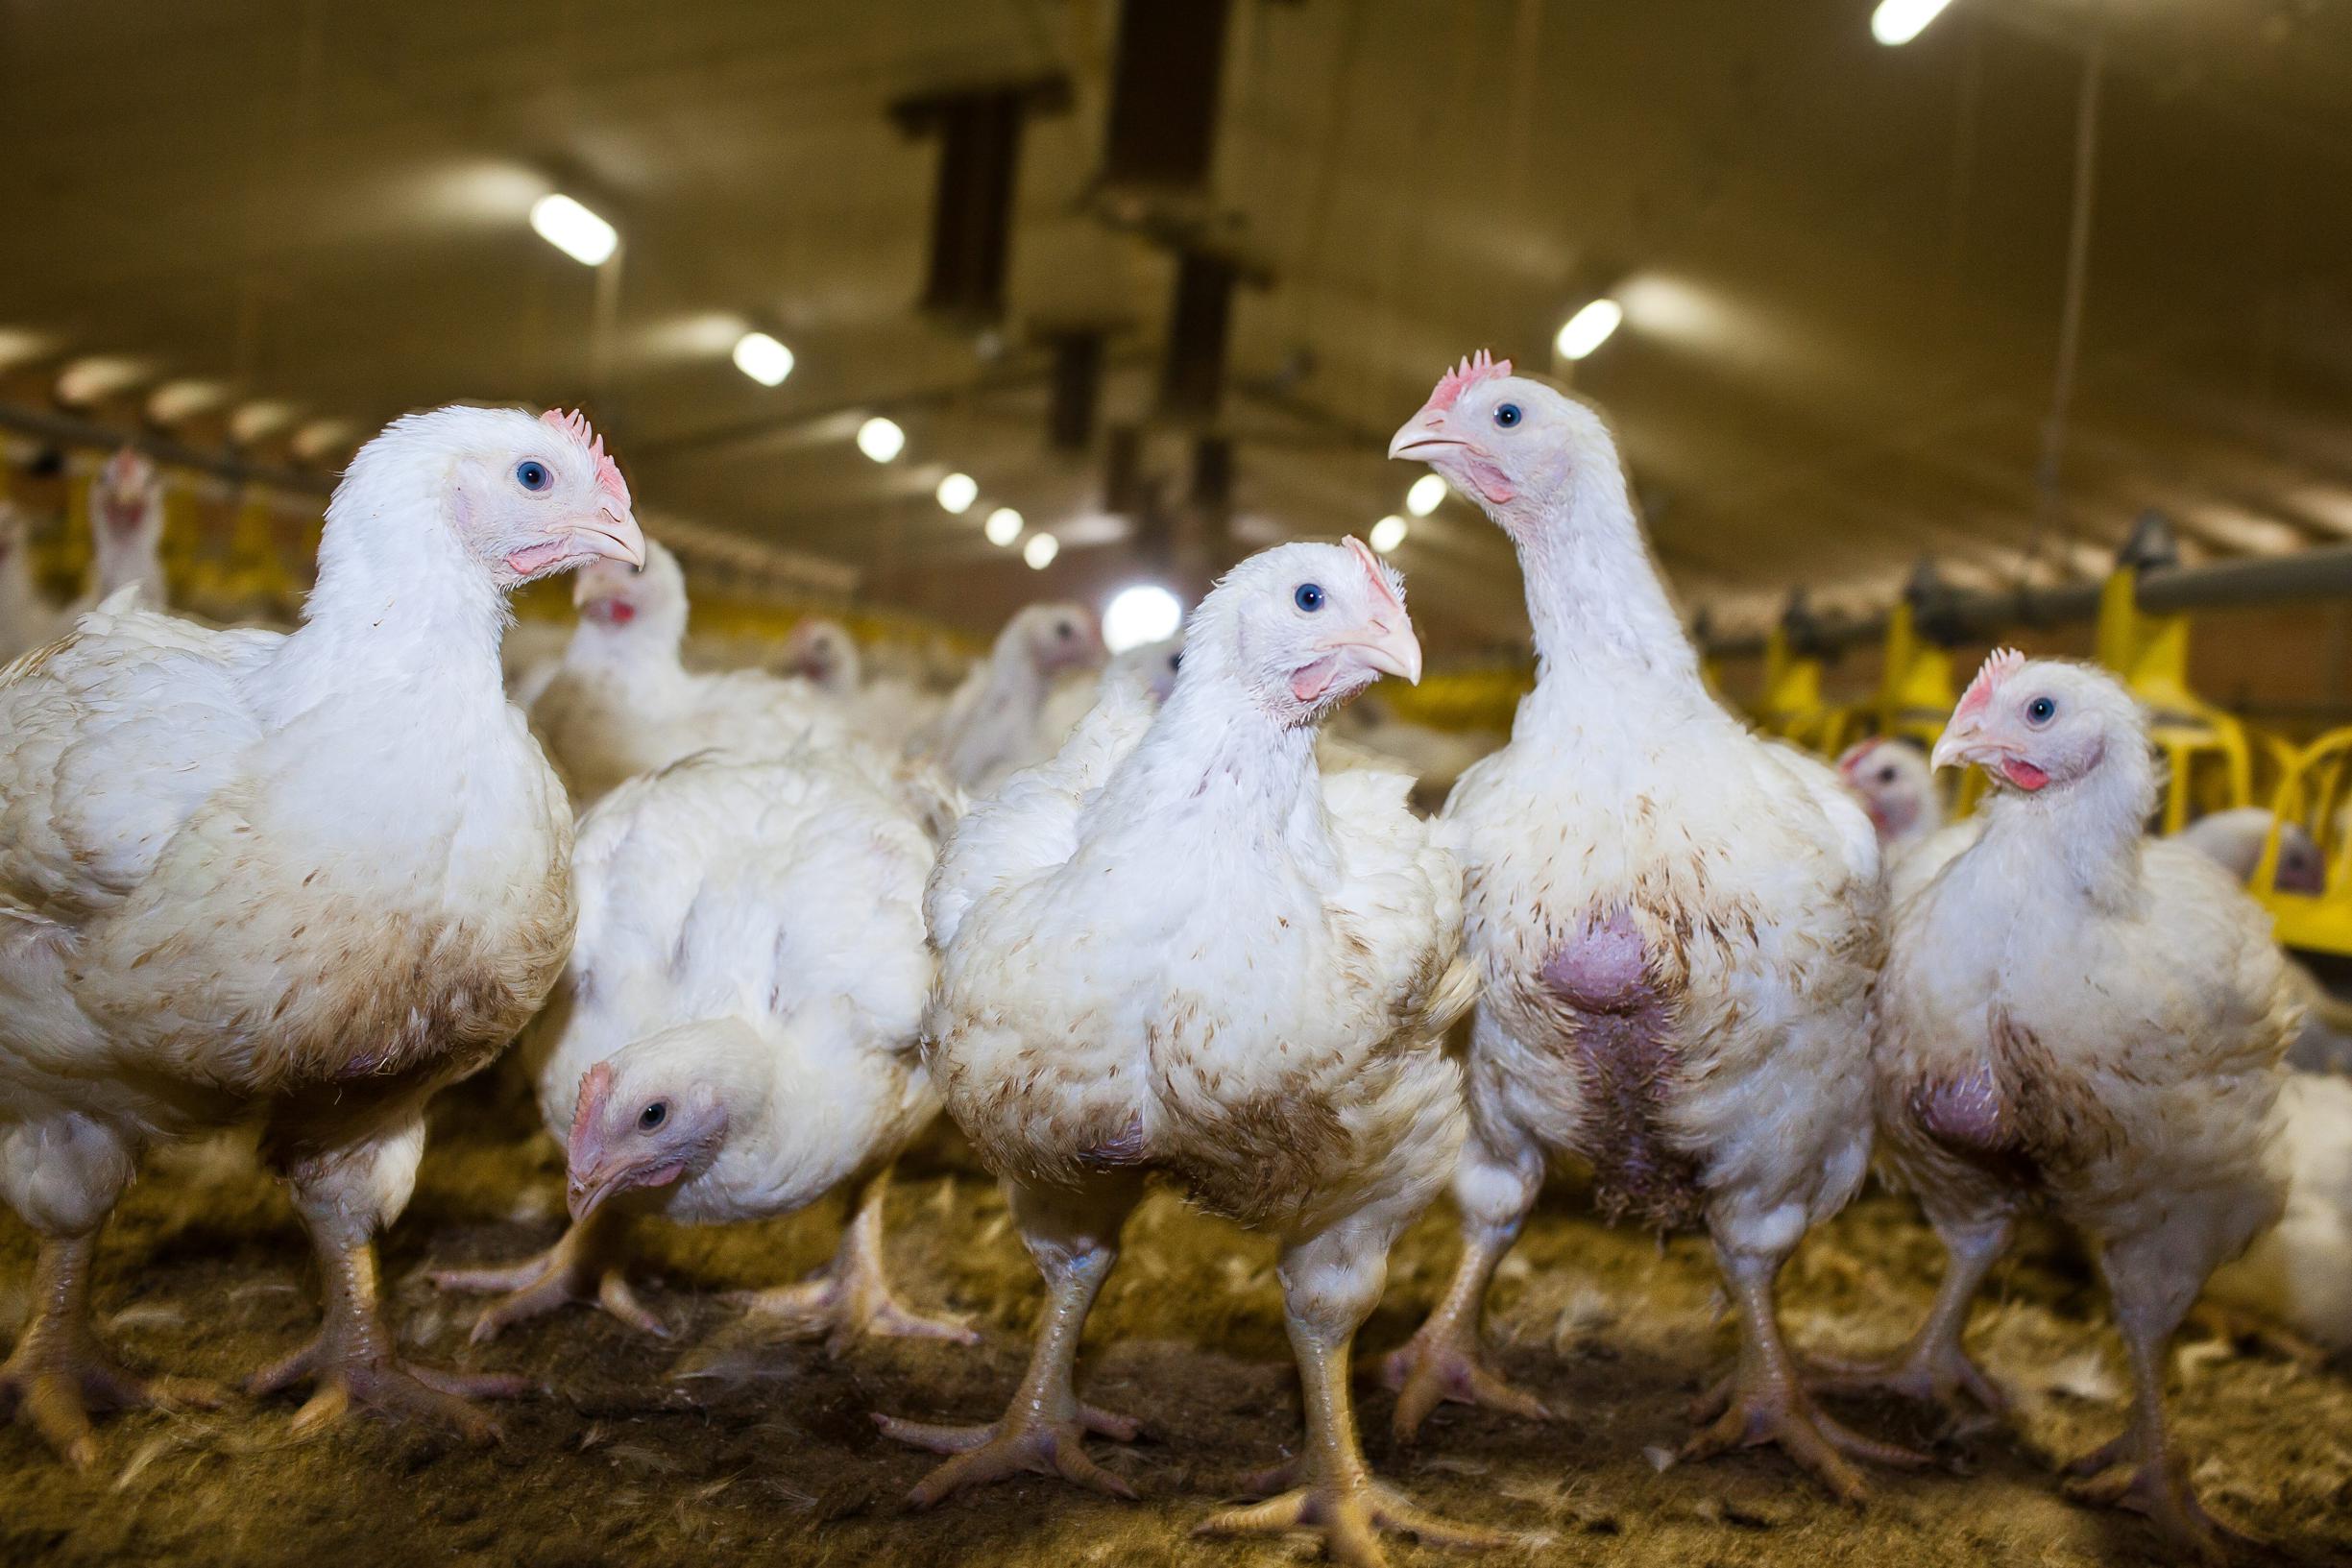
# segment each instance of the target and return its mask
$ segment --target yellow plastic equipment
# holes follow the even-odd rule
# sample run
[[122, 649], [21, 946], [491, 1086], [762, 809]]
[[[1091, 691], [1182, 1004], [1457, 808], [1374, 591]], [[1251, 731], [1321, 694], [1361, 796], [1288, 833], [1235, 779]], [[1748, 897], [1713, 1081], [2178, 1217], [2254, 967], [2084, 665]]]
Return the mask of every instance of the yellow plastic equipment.
[[1758, 718], [1761, 728], [1828, 758], [1838, 755], [1858, 727], [1855, 712], [1827, 702], [1822, 693], [1823, 660], [1800, 649], [1795, 628], [1806, 623], [1802, 601], [1792, 601], [1790, 609], [1769, 633], [1766, 639], [1762, 691], [1758, 704]]
[[2142, 541], [2160, 521], [2147, 518], [2102, 588], [2095, 645], [2097, 661], [2115, 673], [2152, 713], [2151, 737], [2170, 764], [2161, 832], [2176, 832], [2194, 817], [2245, 806], [2253, 800], [2253, 754], [2244, 725], [2197, 696], [2188, 687], [2189, 624], [2187, 615], [2148, 615], [2136, 603], [2139, 572], [2154, 554]]
[[[2352, 729], [2340, 729], [2325, 735], [2302, 751], [2283, 783], [2274, 804], [2275, 820], [2248, 887], [2272, 913], [2277, 939], [2286, 946], [2352, 956], [2352, 869], [2346, 807], [2352, 794]], [[2284, 823], [2300, 822], [2319, 846], [2329, 866], [2322, 891], [2316, 895], [2278, 890], [2275, 883]]]

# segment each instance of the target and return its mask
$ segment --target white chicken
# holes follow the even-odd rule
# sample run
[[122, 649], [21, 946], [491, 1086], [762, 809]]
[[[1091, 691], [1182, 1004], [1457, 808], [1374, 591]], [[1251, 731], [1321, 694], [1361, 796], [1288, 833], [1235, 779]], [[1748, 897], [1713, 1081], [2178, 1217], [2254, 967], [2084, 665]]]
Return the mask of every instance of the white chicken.
[[2290, 1072], [2278, 1098], [2278, 1143], [2289, 1184], [2284, 1214], [2278, 1224], [2256, 1238], [2242, 1258], [2216, 1270], [2207, 1291], [2215, 1300], [2263, 1320], [2284, 1326], [2313, 1345], [2338, 1354], [2352, 1350], [2352, 1080], [2328, 1073]]
[[39, 589], [35, 572], [29, 524], [21, 509], [0, 497], [0, 664], [50, 641], [69, 628], [70, 619], [48, 601]]
[[559, 669], [531, 705], [530, 715], [578, 805], [585, 808], [629, 778], [655, 770], [714, 745], [749, 757], [789, 751], [804, 739], [840, 740], [848, 730], [837, 709], [805, 681], [750, 670], [703, 673], [687, 670], [680, 656], [689, 612], [684, 576], [673, 555], [657, 543], [648, 543], [643, 569], [634, 572], [608, 563], [579, 572], [573, 596], [581, 617]]
[[1837, 773], [1867, 812], [1879, 839], [1882, 867], [1888, 870], [1943, 828], [1944, 806], [1925, 752], [1906, 741], [1878, 736], [1854, 744], [1836, 760]]
[[826, 695], [839, 701], [853, 701], [861, 690], [863, 663], [855, 638], [840, 623], [822, 616], [806, 616], [794, 624], [780, 649], [774, 666], [778, 674], [802, 678]]
[[88, 513], [93, 550], [94, 580], [80, 607], [93, 606], [124, 589], [136, 586], [141, 603], [157, 609], [166, 606], [167, 595], [160, 551], [165, 518], [162, 483], [152, 462], [133, 447], [117, 449], [93, 478], [88, 492]]
[[1304, 1387], [1307, 1439], [1290, 1493], [1207, 1521], [1212, 1533], [1318, 1529], [1342, 1561], [1378, 1563], [1381, 1527], [1464, 1544], [1489, 1537], [1427, 1515], [1370, 1475], [1357, 1441], [1346, 1373], [1352, 1335], [1380, 1298], [1390, 1243], [1442, 1185], [1463, 1132], [1458, 1073], [1440, 1042], [1471, 991], [1459, 956], [1459, 871], [1402, 803], [1407, 780], [1361, 773], [1320, 779], [1313, 737], [1329, 707], [1384, 672], [1418, 677], [1420, 659], [1393, 572], [1354, 541], [1281, 546], [1244, 561], [1194, 610], [1174, 690], [1154, 719], [1145, 688], [1116, 685], [1052, 763], [1015, 777], [958, 828], [934, 876], [926, 904], [942, 969], [926, 1033], [948, 1110], [1007, 1186], [1014, 1220], [1052, 1294], [1027, 1377], [1000, 1421], [970, 1429], [883, 1419], [890, 1435], [955, 1455], [913, 1491], [917, 1505], [1026, 1468], [1127, 1496], [1132, 1490], [1082, 1452], [1085, 1433], [1130, 1437], [1134, 1424], [1079, 1403], [1072, 1380], [1081, 1326], [1117, 1256], [1120, 1229], [1151, 1173], [1171, 1177], [1208, 1212], [1277, 1234], [1287, 1323]]
[[1403, 1436], [1444, 1398], [1540, 1416], [1544, 1408], [1488, 1370], [1479, 1343], [1487, 1285], [1534, 1202], [1551, 1150], [1589, 1161], [1601, 1213], [1661, 1229], [1705, 1224], [1740, 1321], [1741, 1348], [1719, 1418], [1690, 1440], [1687, 1456], [1773, 1441], [1840, 1497], [1864, 1490], [1847, 1456], [1907, 1463], [1913, 1457], [1845, 1430], [1806, 1397], [1779, 1326], [1774, 1284], [1804, 1235], [1849, 1201], [1868, 1166], [1871, 987], [1882, 942], [1878, 848], [1867, 818], [1825, 765], [1752, 735], [1712, 698], [1646, 548], [1612, 435], [1592, 409], [1482, 354], [1449, 374], [1392, 443], [1391, 455], [1420, 458], [1486, 511], [1517, 546], [1535, 635], [1539, 671], [1508, 746], [1467, 771], [1444, 808], [1447, 836], [1466, 865], [1467, 947], [1484, 971], [1468, 1067], [1472, 1130], [1453, 1190], [1465, 1222], [1465, 1255], [1429, 1323], [1387, 1363]]
[[405, 1206], [424, 1142], [424, 1104], [434, 1090], [488, 1062], [548, 994], [571, 939], [570, 816], [555, 775], [500, 689], [497, 646], [512, 588], [594, 558], [638, 561], [643, 548], [622, 477], [579, 418], [457, 407], [399, 420], [358, 452], [330, 503], [303, 626], [291, 634], [219, 632], [112, 602], [84, 616], [72, 635], [0, 675], [0, 1193], [40, 1238], [33, 1316], [0, 1372], [0, 1394], [74, 1463], [95, 1458], [86, 1408], [174, 1400], [189, 1388], [121, 1370], [99, 1346], [85, 1317], [95, 1237], [150, 1141], [255, 1122], [315, 1245], [327, 1298], [319, 1338], [253, 1381], [256, 1392], [315, 1379], [296, 1426], [313, 1428], [356, 1404], [436, 1418], [485, 1438], [496, 1430], [461, 1394], [514, 1392], [519, 1383], [437, 1371], [403, 1360], [382, 1316], [371, 1237]]
[[511, 1291], [478, 1320], [475, 1339], [570, 1300], [596, 1302], [631, 1326], [660, 1334], [664, 1326], [635, 1299], [624, 1269], [626, 1218], [645, 1212], [701, 1224], [791, 1214], [852, 1181], [864, 1192], [834, 1265], [815, 1280], [755, 1295], [753, 1308], [841, 1344], [861, 1332], [972, 1339], [968, 1330], [913, 1315], [892, 1296], [882, 1263], [882, 1215], [889, 1162], [936, 1114], [939, 1102], [917, 1054], [917, 1031], [934, 966], [925, 939], [921, 899], [937, 847], [899, 780], [860, 746], [802, 747], [770, 759], [705, 753], [621, 785], [582, 820], [572, 864], [581, 918], [565, 978], [530, 1040], [542, 1110], [550, 1134], [567, 1144], [572, 1227], [548, 1254], [510, 1268], [449, 1270], [434, 1276], [445, 1289]]
[[1881, 988], [1882, 1029], [1874, 1061], [1876, 1112], [1884, 1169], [1917, 1195], [1949, 1250], [1946, 1272], [1928, 1319], [1909, 1344], [1882, 1366], [1839, 1369], [1839, 1386], [1876, 1385], [1947, 1400], [1959, 1388], [1998, 1409], [2003, 1397], [1961, 1349], [1969, 1303], [2025, 1207], [2039, 1200], [2086, 1235], [2105, 1277], [2131, 1362], [2136, 1404], [2126, 1432], [2073, 1467], [2076, 1476], [2107, 1478], [2088, 1495], [2144, 1509], [2177, 1546], [2214, 1556], [2221, 1532], [2198, 1505], [2166, 1427], [2162, 1395], [2167, 1343], [2210, 1274], [2279, 1216], [2285, 1180], [2269, 1151], [2283, 1051], [2297, 1021], [2284, 964], [2260, 909], [2210, 860], [2182, 845], [2143, 836], [2157, 791], [2146, 716], [2124, 689], [2102, 671], [1997, 651], [1963, 695], [1934, 752], [1935, 765], [1980, 764], [1996, 782], [1976, 838], [1897, 907]]
[[[2277, 817], [2266, 808], [2248, 807], [2209, 813], [2170, 836], [2211, 857], [2243, 883], [2252, 880]], [[2325, 856], [2310, 832], [2300, 823], [2289, 822], [2281, 827], [2276, 886], [2283, 891], [2316, 895], [2324, 888], [2327, 869]]]
[[1180, 636], [1130, 648], [1109, 658], [1099, 672], [1067, 676], [1055, 687], [1041, 716], [1040, 728], [1057, 750], [1106, 691], [1117, 685], [1129, 684], [1148, 691], [1154, 706], [1165, 701], [1172, 689], [1181, 663], [1182, 639]]
[[1044, 711], [1057, 675], [1099, 666], [1104, 655], [1095, 617], [1076, 604], [1037, 604], [1017, 613], [1002, 630], [988, 657], [976, 664], [940, 715], [910, 742], [910, 750], [929, 756], [953, 782], [978, 798], [994, 791], [1011, 773], [1055, 755], [1063, 736], [1047, 733]]

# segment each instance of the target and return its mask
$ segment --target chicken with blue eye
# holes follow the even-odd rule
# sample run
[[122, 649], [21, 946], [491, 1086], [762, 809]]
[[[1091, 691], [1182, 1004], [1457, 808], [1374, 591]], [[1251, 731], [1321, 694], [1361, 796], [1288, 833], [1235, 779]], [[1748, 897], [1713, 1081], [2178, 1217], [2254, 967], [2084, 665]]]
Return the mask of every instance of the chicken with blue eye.
[[515, 474], [518, 483], [526, 491], [540, 493], [548, 490], [553, 482], [551, 472], [546, 465], [536, 460], [525, 460], [517, 467]]
[[1504, 428], [1512, 428], [1519, 423], [1522, 416], [1520, 408], [1516, 404], [1505, 402], [1496, 408], [1493, 415], [1494, 422]]
[[2029, 722], [2037, 726], [2048, 724], [2056, 714], [2056, 706], [2053, 700], [2047, 696], [2036, 697], [2027, 707], [2027, 715]]
[[1299, 610], [1308, 613], [1316, 613], [1322, 609], [1326, 601], [1324, 591], [1318, 584], [1309, 583], [1298, 586], [1294, 594], [1294, 600]]
[[640, 1128], [649, 1131], [660, 1128], [667, 1117], [667, 1104], [658, 1100], [645, 1105], [639, 1118]]

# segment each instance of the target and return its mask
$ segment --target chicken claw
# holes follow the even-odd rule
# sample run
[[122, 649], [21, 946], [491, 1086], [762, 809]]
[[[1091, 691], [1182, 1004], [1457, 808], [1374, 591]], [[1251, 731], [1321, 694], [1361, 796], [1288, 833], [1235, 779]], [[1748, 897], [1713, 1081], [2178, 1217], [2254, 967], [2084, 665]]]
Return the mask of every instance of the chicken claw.
[[1966, 1413], [1957, 1396], [1963, 1392], [1986, 1412], [2001, 1418], [2010, 1415], [2013, 1404], [2004, 1389], [1954, 1342], [1937, 1346], [1916, 1343], [1881, 1360], [1843, 1360], [1811, 1356], [1806, 1383], [1811, 1392], [1844, 1395], [1888, 1392], [1917, 1402], [1938, 1405], [1955, 1415]]
[[322, 1251], [327, 1299], [325, 1321], [318, 1336], [304, 1346], [251, 1377], [246, 1391], [257, 1397], [278, 1392], [306, 1379], [316, 1384], [311, 1399], [295, 1414], [293, 1430], [304, 1436], [337, 1421], [356, 1405], [397, 1417], [422, 1418], [455, 1430], [465, 1440], [481, 1446], [498, 1441], [502, 1434], [494, 1420], [468, 1402], [473, 1399], [518, 1397], [532, 1388], [528, 1380], [515, 1375], [458, 1372], [406, 1361], [394, 1351], [382, 1314], [373, 1248], [364, 1242]]
[[639, 1300], [618, 1257], [622, 1248], [617, 1238], [621, 1218], [611, 1210], [598, 1210], [570, 1227], [555, 1244], [537, 1257], [505, 1267], [438, 1270], [429, 1275], [433, 1284], [444, 1291], [502, 1293], [483, 1311], [469, 1339], [472, 1343], [484, 1343], [509, 1326], [574, 1302], [596, 1306], [630, 1328], [657, 1338], [669, 1338], [669, 1327]]
[[2168, 1451], [2156, 1463], [2141, 1459], [2141, 1433], [2127, 1429], [2125, 1434], [2067, 1465], [2069, 1497], [2089, 1506], [2120, 1508], [2143, 1514], [2167, 1540], [2207, 1565], [2227, 1562], [2231, 1548], [2259, 1551], [2265, 1543], [2216, 1519], [2197, 1499], [2176, 1456]]
[[1382, 1530], [1409, 1534], [1427, 1546], [1465, 1550], [1490, 1549], [1509, 1544], [1512, 1537], [1505, 1532], [1458, 1524], [1423, 1510], [1395, 1487], [1360, 1476], [1352, 1482], [1304, 1486], [1265, 1501], [1219, 1512], [1196, 1527], [1195, 1534], [1211, 1536], [1277, 1533], [1302, 1529], [1321, 1532], [1329, 1558], [1349, 1568], [1387, 1568], [1376, 1535]]
[[1421, 1424], [1440, 1403], [1454, 1402], [1496, 1410], [1533, 1421], [1553, 1421], [1557, 1415], [1538, 1398], [1511, 1385], [1484, 1364], [1475, 1348], [1432, 1337], [1428, 1325], [1416, 1338], [1382, 1360], [1382, 1382], [1398, 1395], [1393, 1418], [1393, 1434], [1399, 1444], [1412, 1441]]
[[883, 1216], [886, 1173], [870, 1181], [834, 1259], [815, 1274], [794, 1285], [730, 1293], [724, 1298], [757, 1316], [774, 1320], [792, 1338], [823, 1338], [830, 1354], [838, 1356], [859, 1337], [936, 1339], [966, 1344], [978, 1343], [980, 1335], [960, 1319], [922, 1315], [897, 1300], [884, 1266]]
[[88, 1417], [93, 1410], [216, 1408], [227, 1394], [221, 1386], [196, 1379], [134, 1373], [120, 1365], [90, 1333], [86, 1316], [86, 1269], [95, 1245], [91, 1237], [42, 1242], [36, 1271], [36, 1300], [41, 1304], [6, 1361], [0, 1363], [0, 1421], [15, 1416], [28, 1422], [69, 1466], [85, 1471], [97, 1461], [97, 1444]]
[[1140, 1495], [1128, 1481], [1095, 1462], [1083, 1450], [1083, 1436], [1092, 1434], [1130, 1442], [1142, 1429], [1137, 1421], [1080, 1404], [1074, 1421], [1053, 1421], [1040, 1416], [1011, 1415], [998, 1422], [977, 1425], [944, 1425], [911, 1422], [882, 1414], [873, 1417], [884, 1435], [899, 1441], [953, 1456], [913, 1488], [907, 1499], [912, 1508], [929, 1508], [960, 1490], [1028, 1472], [1058, 1476], [1077, 1484], [1134, 1502]]
[[1743, 1386], [1726, 1392], [1721, 1416], [1687, 1440], [1679, 1458], [1703, 1460], [1736, 1448], [1775, 1444], [1842, 1502], [1858, 1505], [1867, 1498], [1868, 1488], [1845, 1456], [1896, 1467], [1922, 1468], [1930, 1462], [1925, 1455], [1855, 1434], [1811, 1405], [1803, 1395], [1787, 1389]]

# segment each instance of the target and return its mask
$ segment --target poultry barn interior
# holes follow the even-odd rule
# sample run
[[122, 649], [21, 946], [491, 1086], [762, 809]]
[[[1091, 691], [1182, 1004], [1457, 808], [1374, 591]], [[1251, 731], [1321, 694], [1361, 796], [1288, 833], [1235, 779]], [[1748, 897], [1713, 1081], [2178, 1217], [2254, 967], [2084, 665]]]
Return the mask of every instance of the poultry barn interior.
[[2352, 5], [2340, 0], [873, 0], [0, 3], [0, 1563], [2352, 1563]]

